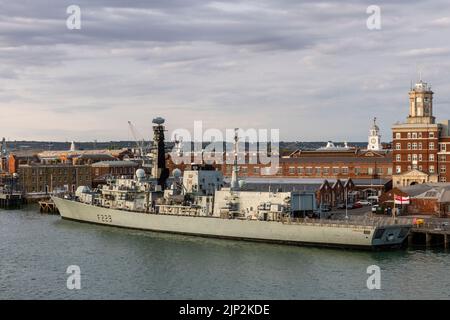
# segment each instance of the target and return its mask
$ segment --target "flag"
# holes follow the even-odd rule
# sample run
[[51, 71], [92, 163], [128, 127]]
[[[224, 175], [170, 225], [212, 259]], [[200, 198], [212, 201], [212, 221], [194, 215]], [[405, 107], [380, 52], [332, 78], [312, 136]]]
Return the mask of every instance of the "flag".
[[401, 205], [406, 204], [410, 204], [410, 198], [411, 197], [407, 196], [394, 195], [394, 200], [395, 204], [399, 204]]

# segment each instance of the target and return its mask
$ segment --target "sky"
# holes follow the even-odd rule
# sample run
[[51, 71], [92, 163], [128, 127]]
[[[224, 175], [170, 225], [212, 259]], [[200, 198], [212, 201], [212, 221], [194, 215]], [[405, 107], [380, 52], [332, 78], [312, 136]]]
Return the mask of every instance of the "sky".
[[[434, 110], [438, 119], [450, 119], [450, 4], [448, 0], [422, 1], [376, 0], [367, 1], [231, 0], [224, 1], [176, 0], [145, 1], [141, 0], [27, 0], [20, 1], [0, 0], [0, 135], [12, 140], [86, 141], [132, 140], [127, 121], [131, 121], [137, 129], [139, 138], [151, 138], [152, 119], [158, 116], [165, 118], [168, 131], [183, 128], [192, 130], [195, 121], [202, 121], [204, 129], [256, 128], [279, 129], [281, 141], [366, 141], [372, 118], [377, 117], [384, 141], [389, 141], [391, 125], [406, 118], [408, 111], [408, 93], [411, 81], [417, 81], [421, 72], [423, 80], [431, 84], [435, 93]], [[69, 5], [78, 5], [81, 10], [81, 29], [68, 29], [66, 25]], [[381, 11], [381, 29], [370, 30], [366, 23], [371, 14], [366, 13], [368, 5], [378, 5]]]

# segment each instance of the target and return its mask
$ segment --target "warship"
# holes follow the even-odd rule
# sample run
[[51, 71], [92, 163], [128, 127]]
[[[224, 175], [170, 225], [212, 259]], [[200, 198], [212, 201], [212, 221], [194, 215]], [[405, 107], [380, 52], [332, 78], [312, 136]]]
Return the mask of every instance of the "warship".
[[153, 122], [154, 131], [151, 174], [147, 174], [143, 169], [138, 169], [132, 177], [122, 177], [113, 179], [93, 190], [87, 186], [78, 188], [74, 195], [52, 196], [62, 218], [82, 222], [126, 228], [200, 236], [287, 244], [369, 249], [400, 247], [408, 235], [411, 228], [409, 224], [398, 224], [395, 220], [373, 221], [361, 221], [325, 219], [310, 219], [304, 213], [316, 211], [317, 207], [314, 193], [293, 191], [289, 192], [262, 192], [242, 190], [242, 182], [238, 181], [237, 150], [238, 135], [235, 136], [235, 156], [230, 185], [225, 185], [222, 173], [210, 165], [204, 164], [193, 165], [183, 172], [177, 168], [170, 174], [165, 162], [164, 133], [164, 119], [156, 118]]

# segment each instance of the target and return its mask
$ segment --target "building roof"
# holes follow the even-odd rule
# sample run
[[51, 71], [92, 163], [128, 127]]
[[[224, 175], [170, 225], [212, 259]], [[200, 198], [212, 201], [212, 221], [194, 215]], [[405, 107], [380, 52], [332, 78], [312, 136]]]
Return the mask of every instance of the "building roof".
[[422, 184], [418, 184], [399, 188], [399, 189], [407, 194], [411, 197], [416, 198], [428, 198], [426, 199], [434, 198], [441, 202], [446, 203], [450, 202], [450, 183], [426, 183]]
[[66, 163], [47, 164], [43, 163], [31, 163], [29, 164], [22, 164], [19, 166], [19, 170], [22, 168], [57, 168], [76, 167], [91, 167], [88, 165], [74, 165], [71, 163], [68, 164]]
[[38, 153], [38, 151], [34, 150], [19, 150], [17, 151], [11, 151], [10, 154], [17, 158], [29, 158], [36, 157]]
[[337, 163], [335, 164], [344, 163], [375, 163], [373, 162], [382, 163], [392, 163], [392, 156], [390, 155], [380, 157], [356, 156], [352, 157], [344, 156], [335, 156], [331, 157], [327, 156], [314, 156], [300, 157], [284, 158], [280, 158], [280, 162], [287, 163], [293, 163], [291, 164], [300, 163]]
[[139, 166], [139, 164], [135, 162], [131, 161], [101, 161], [90, 165], [93, 167], [135, 167]]
[[37, 154], [41, 158], [52, 158], [64, 156], [71, 157], [83, 156], [92, 155], [104, 155], [117, 156], [124, 152], [128, 150], [129, 149], [123, 148], [125, 149], [113, 150], [104, 149], [100, 150], [78, 150], [72, 151], [68, 150], [52, 151], [43, 151]]
[[86, 159], [96, 159], [111, 160], [116, 158], [110, 154], [82, 154], [80, 155], [70, 155], [69, 158]]
[[[243, 177], [239, 177], [239, 179], [244, 180], [248, 185], [249, 183], [256, 184], [269, 184], [273, 185], [280, 184], [285, 184], [308, 185], [322, 185], [325, 179], [331, 184], [335, 184], [338, 179], [333, 178], [329, 179], [325, 178], [282, 178], [284, 177], [277, 178], [273, 178]], [[352, 180], [355, 185], [365, 185], [363, 186], [371, 185], [375, 186], [380, 185], [384, 185], [392, 180], [389, 179], [355, 179], [351, 178], [351, 182]], [[345, 186], [347, 179], [339, 179]], [[223, 180], [229, 182], [228, 177]]]

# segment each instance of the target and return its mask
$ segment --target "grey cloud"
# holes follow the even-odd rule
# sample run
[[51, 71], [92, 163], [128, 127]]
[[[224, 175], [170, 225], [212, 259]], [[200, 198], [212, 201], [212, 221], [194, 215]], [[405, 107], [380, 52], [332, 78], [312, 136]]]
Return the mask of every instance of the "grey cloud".
[[[34, 110], [33, 116], [23, 120], [31, 129], [22, 131], [8, 124], [2, 127], [20, 138], [39, 136], [54, 139], [71, 139], [67, 135], [82, 135], [89, 140], [92, 134], [107, 140], [124, 138], [122, 131], [113, 130], [124, 125], [125, 118], [137, 118], [137, 124], [146, 127], [151, 118], [160, 114], [168, 118], [169, 126], [188, 127], [193, 120], [203, 119], [208, 126], [225, 127], [261, 125], [271, 128], [282, 128], [281, 136], [285, 140], [326, 140], [334, 138], [341, 140], [365, 140], [371, 116], [382, 118], [381, 126], [386, 137], [391, 123], [405, 118], [407, 110], [407, 91], [418, 67], [435, 88], [437, 114], [447, 118], [445, 105], [450, 99], [448, 70], [450, 66], [447, 19], [450, 15], [450, 7], [446, 1], [375, 1], [299, 1], [295, 0], [263, 1], [212, 1], [190, 0], [131, 1], [119, 0], [75, 0], [82, 9], [82, 30], [66, 30], [66, 7], [75, 2], [64, 0], [38, 0], [17, 2], [0, 0], [0, 109], [17, 110], [9, 115], [13, 119]], [[367, 16], [365, 9], [372, 4], [380, 5], [382, 10], [382, 30], [370, 31], [365, 27]], [[55, 124], [54, 131], [40, 128], [33, 120], [52, 118]], [[99, 130], [102, 124], [99, 117], [104, 114], [110, 124]], [[84, 122], [83, 130], [74, 126]]]

